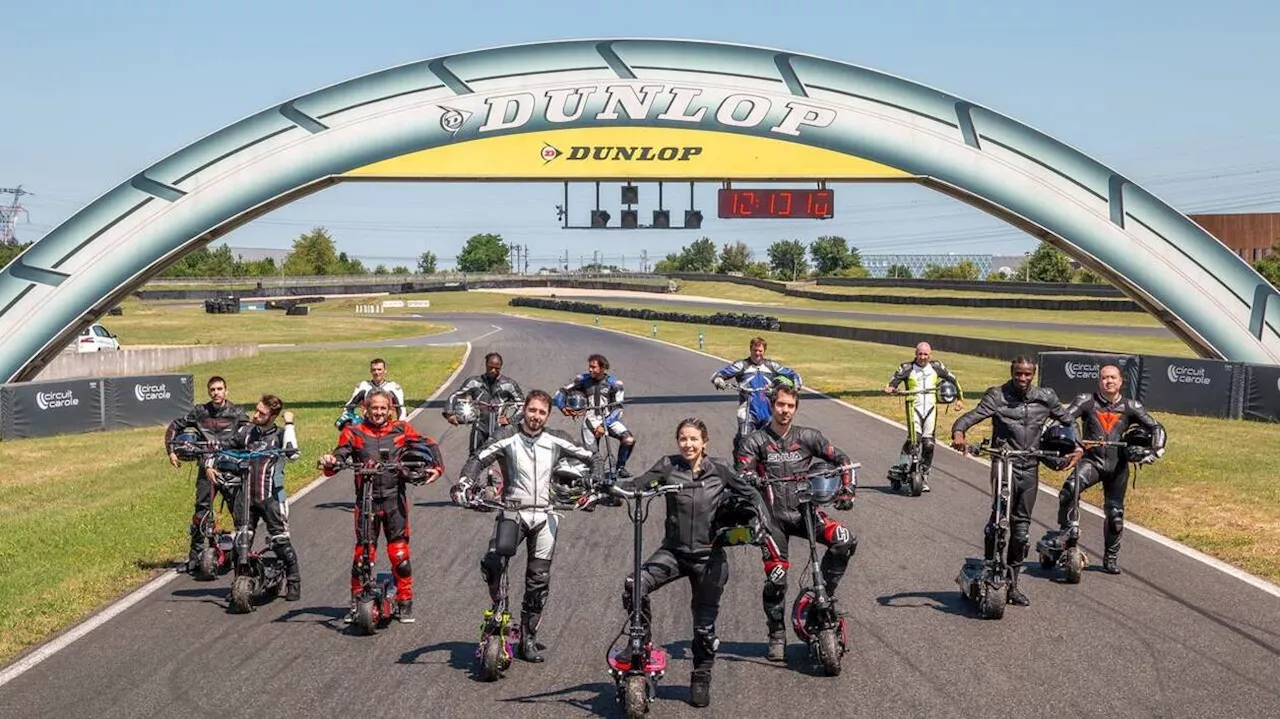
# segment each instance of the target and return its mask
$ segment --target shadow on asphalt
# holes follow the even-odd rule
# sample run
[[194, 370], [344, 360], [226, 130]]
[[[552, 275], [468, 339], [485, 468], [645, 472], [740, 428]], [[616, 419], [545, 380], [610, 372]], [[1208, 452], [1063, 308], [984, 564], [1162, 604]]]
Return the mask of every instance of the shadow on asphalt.
[[928, 608], [949, 614], [964, 616], [976, 616], [961, 593], [956, 591], [904, 592], [878, 597], [877, 601], [881, 606], [912, 609]]
[[[501, 701], [525, 704], [562, 704], [603, 717], [624, 717], [623, 709], [617, 700], [617, 690], [615, 685], [611, 683], [598, 682], [589, 684], [582, 684], [561, 689], [505, 699]], [[678, 701], [686, 704], [689, 699], [688, 686], [678, 682], [668, 682], [669, 677], [660, 681], [657, 688], [656, 701]], [[651, 705], [652, 709], [660, 712], [660, 706]]]
[[354, 502], [324, 502], [313, 505], [314, 508], [321, 509], [340, 509], [344, 511], [353, 512], [355, 507]]
[[[421, 664], [426, 665], [435, 665], [446, 663], [453, 669], [465, 672], [474, 680], [480, 681], [474, 670], [476, 659], [475, 655], [477, 646], [474, 642], [453, 641], [440, 643], [404, 652], [397, 661], [398, 664], [407, 665]], [[442, 653], [448, 653], [442, 662], [438, 655]]]

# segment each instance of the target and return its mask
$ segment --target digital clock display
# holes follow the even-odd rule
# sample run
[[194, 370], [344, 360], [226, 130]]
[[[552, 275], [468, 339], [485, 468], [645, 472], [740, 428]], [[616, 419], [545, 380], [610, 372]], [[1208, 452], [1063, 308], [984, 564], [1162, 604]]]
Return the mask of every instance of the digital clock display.
[[834, 216], [834, 191], [829, 189], [723, 189], [718, 190], [718, 218], [783, 218], [828, 219]]

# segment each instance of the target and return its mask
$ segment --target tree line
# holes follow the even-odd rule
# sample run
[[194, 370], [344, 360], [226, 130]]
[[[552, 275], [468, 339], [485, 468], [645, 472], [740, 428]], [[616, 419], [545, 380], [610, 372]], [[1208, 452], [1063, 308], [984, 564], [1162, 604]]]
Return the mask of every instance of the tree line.
[[[751, 277], [789, 281], [815, 276], [867, 277], [860, 251], [840, 236], [822, 236], [807, 244], [797, 239], [778, 240], [767, 248], [765, 258], [757, 260], [752, 249], [740, 240], [717, 247], [712, 239], [704, 236], [657, 262], [653, 272], [695, 272], [713, 274], [740, 274]], [[298, 236], [282, 263], [270, 258], [248, 261], [234, 255], [230, 247], [202, 248], [189, 252], [164, 271], [161, 277], [234, 277], [348, 275], [384, 275], [435, 274], [439, 260], [433, 251], [422, 252], [414, 269], [400, 264], [389, 268], [382, 263], [372, 268], [338, 250], [331, 234], [321, 226]], [[1013, 273], [992, 273], [990, 280], [1099, 283], [1104, 281], [1090, 269], [1073, 267], [1065, 254], [1043, 241]], [[457, 257], [457, 270], [470, 273], [504, 273], [512, 271], [508, 245], [499, 234], [481, 233], [469, 237]], [[929, 265], [919, 275], [926, 279], [980, 279], [980, 268], [968, 259], [951, 266]], [[1280, 287], [1280, 252], [1253, 263], [1253, 267], [1275, 286]], [[6, 265], [32, 243], [0, 244], [0, 267]], [[886, 270], [889, 277], [913, 279], [913, 270], [903, 265], [893, 265]], [[581, 268], [586, 271], [618, 268], [601, 264]]]

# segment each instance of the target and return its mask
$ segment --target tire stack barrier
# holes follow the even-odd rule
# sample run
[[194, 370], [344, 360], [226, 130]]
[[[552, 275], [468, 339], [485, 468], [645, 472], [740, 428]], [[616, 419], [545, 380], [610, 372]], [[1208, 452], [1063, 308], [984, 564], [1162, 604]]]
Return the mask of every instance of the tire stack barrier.
[[206, 299], [204, 303], [205, 312], [211, 314], [236, 314], [240, 313], [240, 299], [236, 296], [225, 296]]
[[778, 331], [782, 323], [776, 317], [741, 313], [718, 313], [711, 315], [697, 315], [680, 312], [645, 309], [635, 309], [605, 306], [595, 303], [524, 297], [516, 297], [509, 300], [509, 306], [521, 306], [589, 314], [603, 315], [651, 321], [663, 321], [710, 325], [763, 330], [768, 331]]

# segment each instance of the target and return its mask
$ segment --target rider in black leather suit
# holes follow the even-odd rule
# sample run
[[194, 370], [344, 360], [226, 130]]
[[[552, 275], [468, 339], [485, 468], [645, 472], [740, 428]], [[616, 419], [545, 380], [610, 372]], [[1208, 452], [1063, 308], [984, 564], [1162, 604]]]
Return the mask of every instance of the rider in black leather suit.
[[[1050, 388], [1032, 386], [1038, 363], [1028, 356], [1017, 356], [1011, 363], [1011, 380], [1002, 385], [988, 388], [978, 406], [958, 418], [952, 426], [952, 447], [960, 451], [966, 448], [965, 431], [985, 419], [991, 418], [993, 427], [992, 445], [1008, 444], [1014, 450], [1038, 450], [1046, 421], [1052, 419], [1065, 423], [1069, 421], [1055, 392]], [[1055, 470], [1066, 469], [1079, 459], [1079, 453], [1054, 461], [1023, 457], [1012, 457], [1013, 483], [1011, 498], [1011, 529], [1007, 551], [1007, 563], [1013, 572], [1007, 598], [1010, 604], [1025, 606], [1031, 602], [1018, 586], [1019, 574], [1030, 545], [1029, 527], [1037, 493], [1039, 461], [1044, 461]], [[989, 530], [985, 540], [985, 558], [994, 559], [995, 535]], [[994, 505], [987, 527], [994, 527], [996, 509]]]

